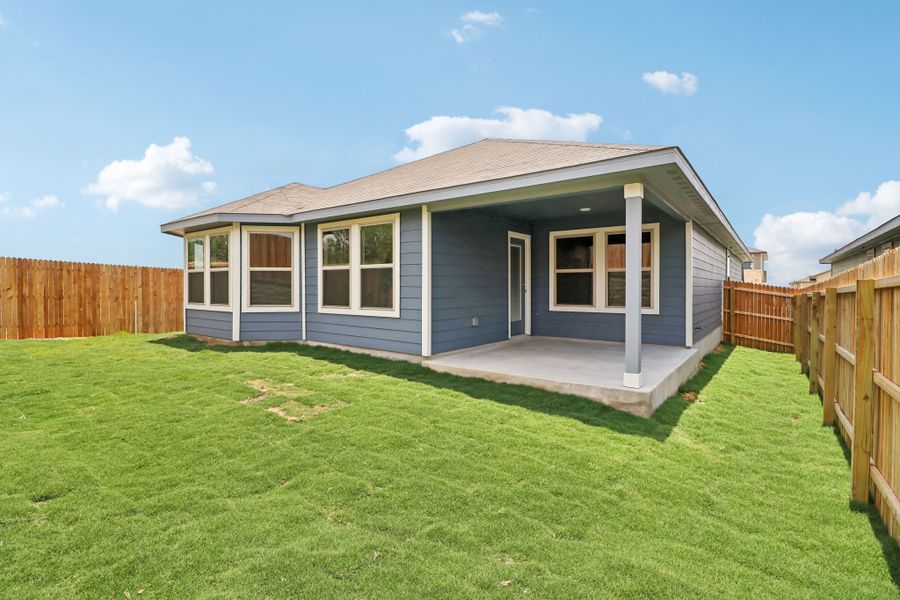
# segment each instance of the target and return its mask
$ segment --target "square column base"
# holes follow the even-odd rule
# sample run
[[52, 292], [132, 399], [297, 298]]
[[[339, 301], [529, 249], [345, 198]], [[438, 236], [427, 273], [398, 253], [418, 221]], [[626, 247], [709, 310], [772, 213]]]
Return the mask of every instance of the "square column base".
[[643, 380], [642, 373], [629, 373], [625, 372], [623, 378], [623, 386], [629, 388], [638, 388], [642, 387]]

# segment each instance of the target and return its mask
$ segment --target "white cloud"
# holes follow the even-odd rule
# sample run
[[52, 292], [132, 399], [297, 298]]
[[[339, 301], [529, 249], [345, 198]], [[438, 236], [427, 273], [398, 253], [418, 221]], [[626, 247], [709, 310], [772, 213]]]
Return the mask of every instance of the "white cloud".
[[83, 191], [88, 194], [103, 196], [102, 205], [115, 211], [123, 201], [133, 201], [152, 208], [169, 209], [182, 208], [196, 203], [201, 196], [214, 190], [217, 184], [204, 178], [214, 172], [213, 164], [190, 152], [191, 142], [187, 137], [175, 137], [171, 144], [165, 146], [149, 145], [141, 160], [120, 160], [112, 162], [100, 171], [95, 182], [88, 185]]
[[863, 192], [840, 206], [836, 211], [798, 212], [782, 216], [766, 214], [754, 233], [755, 237], [754, 246], [766, 250], [769, 256], [767, 266], [770, 282], [775, 283], [786, 283], [826, 269], [828, 265], [820, 265], [819, 259], [857, 238], [868, 231], [900, 213], [900, 181], [891, 180], [880, 184], [875, 193]]
[[547, 139], [584, 141], [589, 134], [597, 130], [602, 122], [602, 117], [592, 113], [572, 114], [562, 116], [538, 109], [524, 109], [513, 107], [501, 107], [496, 110], [503, 118], [492, 119], [467, 117], [435, 116], [405, 129], [409, 144], [393, 156], [397, 162], [406, 162], [418, 159], [488, 137], [523, 139]]
[[861, 192], [856, 198], [847, 202], [838, 209], [837, 214], [847, 216], [868, 216], [867, 226], [873, 228], [900, 214], [900, 181], [890, 180], [880, 184], [874, 195], [868, 192]]
[[473, 10], [465, 14], [460, 18], [463, 24], [459, 27], [451, 29], [450, 34], [453, 39], [460, 45], [478, 38], [483, 35], [483, 30], [480, 26], [489, 27], [497, 27], [501, 25], [504, 19], [500, 13], [495, 11], [488, 13], [477, 10]]
[[45, 195], [34, 199], [29, 203], [22, 206], [11, 205], [5, 204], [11, 196], [10, 192], [0, 193], [0, 215], [8, 216], [26, 219], [31, 219], [35, 217], [40, 213], [50, 209], [65, 206], [56, 195]]
[[478, 23], [489, 26], [499, 26], [503, 21], [502, 15], [496, 11], [488, 13], [476, 10], [465, 14], [461, 18], [462, 21], [467, 22]]
[[450, 34], [451, 36], [457, 43], [462, 44], [477, 38], [481, 36], [481, 30], [473, 25], [471, 24], [466, 24], [462, 26], [464, 27], [451, 29]]
[[676, 74], [665, 71], [652, 72], [644, 73], [642, 77], [643, 81], [665, 94], [684, 95], [690, 96], [696, 93], [698, 88], [698, 79], [694, 74], [687, 72], [683, 72], [680, 76]]

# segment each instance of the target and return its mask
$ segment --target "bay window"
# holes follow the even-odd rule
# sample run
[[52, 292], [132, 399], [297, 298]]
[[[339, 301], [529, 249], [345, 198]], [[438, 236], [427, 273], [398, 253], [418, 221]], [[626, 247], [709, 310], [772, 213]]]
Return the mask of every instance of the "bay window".
[[[600, 228], [550, 232], [550, 311], [607, 312], [625, 312], [625, 238], [624, 227]], [[641, 252], [642, 311], [646, 314], [659, 314], [659, 278], [659, 224], [645, 224], [642, 231]]]
[[274, 312], [297, 309], [298, 255], [297, 229], [288, 227], [244, 227], [243, 251], [244, 277], [243, 310], [250, 312]]
[[318, 240], [319, 272], [319, 311], [325, 313], [399, 317], [399, 214], [382, 216], [320, 225]]
[[186, 264], [185, 295], [188, 307], [216, 310], [230, 310], [231, 288], [231, 229], [186, 235], [185, 241]]

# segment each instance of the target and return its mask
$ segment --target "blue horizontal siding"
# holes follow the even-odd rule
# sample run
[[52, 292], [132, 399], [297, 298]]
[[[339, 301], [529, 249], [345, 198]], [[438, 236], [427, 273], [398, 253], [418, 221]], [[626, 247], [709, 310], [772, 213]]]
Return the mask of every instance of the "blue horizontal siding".
[[240, 340], [245, 341], [267, 341], [290, 340], [294, 341], [302, 339], [302, 319], [299, 311], [295, 310], [291, 312], [268, 312], [264, 313], [254, 312], [241, 312], [241, 328]]
[[232, 339], [232, 312], [213, 311], [194, 309], [187, 309], [185, 315], [185, 329], [186, 333], [200, 335], [228, 340]]
[[[457, 211], [432, 215], [432, 346], [433, 354], [505, 340], [508, 336], [508, 283], [507, 278], [508, 230], [530, 233], [530, 225], [482, 210]], [[478, 317], [479, 326], [472, 326], [473, 317]]]

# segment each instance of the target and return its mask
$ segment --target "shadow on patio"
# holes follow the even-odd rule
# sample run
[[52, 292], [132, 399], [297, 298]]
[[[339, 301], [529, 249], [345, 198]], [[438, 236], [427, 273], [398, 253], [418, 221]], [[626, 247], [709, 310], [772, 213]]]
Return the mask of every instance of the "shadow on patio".
[[[682, 414], [694, 402], [680, 395], [671, 396], [650, 418], [640, 418], [581, 397], [556, 393], [521, 385], [498, 383], [436, 372], [420, 365], [403, 361], [396, 361], [335, 349], [302, 345], [294, 343], [271, 343], [260, 346], [232, 346], [207, 344], [184, 334], [148, 342], [187, 352], [211, 351], [225, 353], [290, 353], [316, 360], [325, 361], [350, 368], [462, 393], [470, 397], [523, 408], [550, 415], [574, 419], [586, 425], [605, 428], [624, 434], [644, 436], [661, 442], [666, 440], [676, 426]], [[682, 391], [700, 393], [728, 359], [733, 348], [722, 345], [720, 351], [704, 358], [699, 372], [682, 387]]]

